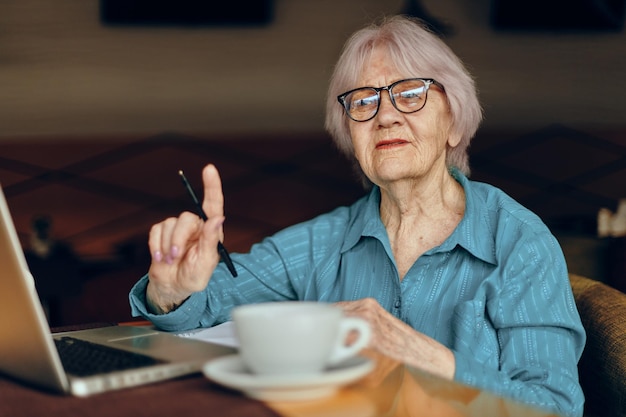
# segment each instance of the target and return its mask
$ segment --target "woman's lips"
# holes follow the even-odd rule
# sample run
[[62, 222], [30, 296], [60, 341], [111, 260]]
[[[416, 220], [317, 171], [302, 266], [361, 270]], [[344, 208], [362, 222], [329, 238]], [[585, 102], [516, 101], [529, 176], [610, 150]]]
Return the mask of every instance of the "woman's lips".
[[390, 140], [385, 140], [381, 141], [376, 144], [376, 148], [379, 149], [389, 148], [403, 145], [408, 143], [408, 141], [401, 139], [392, 139]]

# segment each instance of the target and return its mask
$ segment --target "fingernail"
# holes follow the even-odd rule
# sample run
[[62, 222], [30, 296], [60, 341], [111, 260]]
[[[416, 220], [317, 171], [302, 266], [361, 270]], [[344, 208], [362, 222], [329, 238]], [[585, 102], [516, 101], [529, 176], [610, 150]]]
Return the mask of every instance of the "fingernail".
[[169, 265], [173, 264], [173, 257], [172, 259], [171, 255], [167, 255], [165, 258], [165, 262]]
[[180, 251], [178, 246], [174, 245], [171, 249], [170, 252], [172, 258], [177, 258], [179, 254]]
[[153, 259], [157, 262], [161, 262], [162, 260], [162, 254], [159, 250], [155, 251], [153, 255]]

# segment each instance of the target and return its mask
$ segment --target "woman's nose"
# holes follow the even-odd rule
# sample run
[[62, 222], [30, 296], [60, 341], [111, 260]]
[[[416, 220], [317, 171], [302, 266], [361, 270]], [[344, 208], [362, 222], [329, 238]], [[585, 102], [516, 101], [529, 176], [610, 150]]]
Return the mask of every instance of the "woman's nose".
[[380, 102], [378, 112], [376, 116], [380, 124], [395, 123], [401, 117], [401, 113], [397, 110], [393, 104], [391, 99], [390, 92], [387, 90], [381, 92]]

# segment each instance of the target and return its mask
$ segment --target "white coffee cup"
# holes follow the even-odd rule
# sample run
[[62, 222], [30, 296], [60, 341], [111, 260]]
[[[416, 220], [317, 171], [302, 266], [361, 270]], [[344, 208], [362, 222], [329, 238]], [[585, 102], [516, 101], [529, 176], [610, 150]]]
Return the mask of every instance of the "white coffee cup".
[[[236, 307], [231, 312], [236, 334], [239, 340], [239, 352], [244, 363], [255, 374], [305, 374], [318, 373], [330, 366], [357, 355], [369, 342], [371, 335], [369, 324], [363, 319], [344, 316], [342, 309], [329, 303], [288, 301], [245, 305]], [[346, 340], [350, 332], [356, 333], [356, 340], [351, 340], [350, 344], [346, 346]]]

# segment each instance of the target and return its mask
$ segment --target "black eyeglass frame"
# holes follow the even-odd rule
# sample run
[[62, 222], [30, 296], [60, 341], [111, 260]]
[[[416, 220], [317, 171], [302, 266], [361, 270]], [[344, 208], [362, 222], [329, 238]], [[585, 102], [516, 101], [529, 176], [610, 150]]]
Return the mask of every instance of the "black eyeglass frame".
[[[430, 78], [422, 78], [418, 77], [416, 78], [412, 78], [399, 80], [387, 86], [379, 87], [374, 87], [366, 86], [353, 89], [339, 95], [337, 99], [344, 109], [346, 115], [352, 120], [356, 122], [365, 122], [374, 118], [377, 114], [379, 110], [381, 101], [381, 91], [386, 90], [388, 93], [393, 106], [397, 110], [402, 113], [407, 114], [415, 113], [425, 107], [428, 96], [428, 92], [431, 85], [435, 85], [443, 91], [445, 92], [445, 89], [443, 85], [434, 79]], [[391, 89], [398, 84], [408, 81], [417, 81], [417, 80], [421, 81], [425, 84], [424, 99], [424, 103], [420, 108], [409, 111], [404, 111], [398, 108], [395, 99], [391, 93]], [[349, 110], [349, 104], [345, 100], [348, 95], [354, 92], [363, 89], [371, 89], [375, 91], [377, 95], [377, 105], [376, 110], [371, 117], [363, 120], [357, 120], [352, 117]]]

